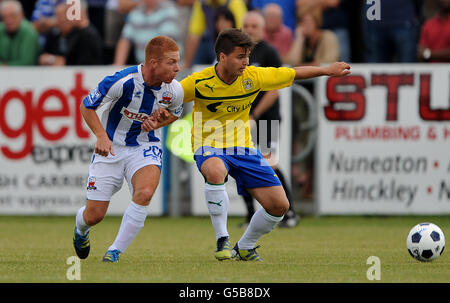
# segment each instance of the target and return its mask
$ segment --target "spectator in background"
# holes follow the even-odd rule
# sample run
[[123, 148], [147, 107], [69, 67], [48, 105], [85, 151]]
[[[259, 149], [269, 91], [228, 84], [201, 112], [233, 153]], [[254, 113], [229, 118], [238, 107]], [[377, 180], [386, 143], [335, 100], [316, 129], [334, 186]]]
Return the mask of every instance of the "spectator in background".
[[3, 21], [0, 24], [0, 65], [8, 65], [12, 66], [27, 65], [35, 65], [40, 51], [38, 37], [38, 35], [31, 23], [24, 18], [23, 9], [21, 3], [15, 0], [5, 0], [0, 3], [0, 14]]
[[176, 2], [178, 9], [179, 16], [178, 20], [179, 22], [179, 26], [181, 30], [181, 37], [183, 37], [182, 42], [184, 46], [186, 42], [186, 38], [188, 34], [188, 27], [193, 5], [195, 1], [196, 0], [171, 0]]
[[131, 12], [132, 10], [136, 8], [141, 4], [142, 0], [115, 0], [118, 1], [118, 11], [122, 13], [127, 14]]
[[351, 57], [351, 49], [349, 25], [350, 19], [350, 10], [352, 4], [350, 0], [297, 0], [297, 7], [299, 11], [312, 7], [316, 6], [321, 8], [323, 12], [323, 20], [322, 29], [325, 29], [333, 31], [337, 37], [339, 42], [339, 52], [341, 61], [349, 62]]
[[242, 0], [196, 0], [193, 6], [192, 13], [190, 18], [188, 34], [185, 44], [184, 63], [184, 68], [189, 68], [194, 64], [211, 64], [216, 58], [214, 51], [215, 33], [215, 26], [214, 22], [216, 14], [221, 7], [226, 7], [233, 13], [237, 28], [242, 28], [242, 20], [247, 10], [246, 3]]
[[178, 44], [181, 39], [180, 34], [180, 30], [177, 25], [177, 16], [178, 18], [177, 8], [171, 1], [153, 0], [142, 0], [142, 4], [131, 11], [128, 16], [127, 20], [122, 32], [122, 35], [117, 45], [116, 50], [114, 64], [120, 66], [126, 64], [131, 47], [134, 46], [136, 63], [140, 62], [144, 62], [145, 56], [145, 46], [148, 41], [157, 36], [162, 35], [168, 36], [175, 40]]
[[131, 10], [138, 6], [141, 0], [108, 0], [105, 7], [104, 26], [104, 64], [112, 64], [114, 61], [114, 55], [117, 44], [121, 36], [121, 33], [125, 24], [126, 17]]
[[297, 22], [296, 11], [296, 0], [249, 0], [249, 5], [251, 9], [255, 9], [263, 12], [264, 8], [269, 4], [277, 4], [281, 8], [283, 16], [283, 24], [287, 26], [293, 33], [295, 30]]
[[421, 13], [421, 8], [422, 0], [397, 0], [395, 1], [383, 1], [380, 7], [380, 12], [381, 16], [380, 20], [369, 20], [366, 15], [372, 5], [370, 2], [365, 4], [363, 12], [363, 22], [366, 40], [366, 61], [369, 63], [381, 63], [398, 62], [403, 63], [412, 62], [416, 62], [417, 45], [418, 39], [419, 16]]
[[424, 20], [427, 20], [433, 17], [438, 11], [439, 10], [438, 3], [439, 0], [424, 0], [423, 9], [422, 8], [422, 13]]
[[[236, 28], [236, 24], [233, 13], [226, 7], [221, 7], [215, 16], [214, 22], [215, 26], [215, 39], [217, 38], [221, 31], [222, 31], [229, 28]], [[211, 61], [211, 64], [215, 64], [217, 63], [217, 59]]]
[[291, 47], [294, 38], [291, 29], [283, 23], [283, 12], [281, 8], [278, 4], [273, 3], [265, 5], [263, 13], [265, 21], [265, 27], [264, 40], [276, 48], [279, 53], [284, 63], [286, 61], [286, 57]]
[[40, 36], [40, 43], [43, 47], [45, 43], [45, 37], [50, 30], [56, 26], [57, 22], [56, 18], [55, 13], [56, 6], [62, 3], [65, 3], [65, 0], [38, 0], [35, 5], [31, 18], [33, 25]]
[[432, 18], [427, 21], [422, 28], [417, 55], [419, 61], [428, 62], [450, 62], [450, 0], [438, 0], [438, 13]]
[[[287, 57], [287, 63], [293, 66], [304, 65], [319, 65], [325, 63], [333, 62], [339, 60], [339, 44], [336, 36], [332, 31], [321, 29], [322, 23], [322, 9], [318, 6], [304, 7], [299, 9], [299, 20], [294, 41]], [[303, 194], [303, 199], [311, 199], [313, 195], [314, 154], [310, 154], [300, 163], [293, 164], [292, 169], [292, 180], [296, 187], [302, 188]], [[304, 102], [293, 102], [293, 138], [292, 140], [293, 154], [298, 154], [303, 147], [307, 135], [301, 130], [300, 125], [305, 119], [305, 114], [308, 109], [303, 107]], [[313, 94], [313, 87], [311, 83], [304, 83], [303, 86]]]
[[102, 43], [104, 40], [104, 34], [105, 30], [104, 29], [105, 11], [105, 7], [108, 0], [86, 0], [88, 7], [88, 15], [92, 26], [94, 26], [97, 30], [101, 38], [102, 38]]
[[102, 45], [101, 38], [96, 28], [91, 25], [88, 16], [86, 1], [81, 1], [81, 9], [80, 20], [68, 20], [66, 12], [70, 6], [64, 3], [57, 6], [56, 8], [57, 28], [53, 29], [47, 37], [44, 51], [39, 60], [39, 65], [98, 65], [102, 64]]
[[228, 8], [224, 7], [219, 9], [215, 17], [215, 37], [217, 38], [218, 34], [223, 30], [227, 29], [228, 28], [236, 28], [236, 24], [233, 13], [232, 13]]
[[304, 64], [311, 65], [319, 65], [323, 63], [328, 63], [338, 61], [339, 57], [339, 44], [336, 35], [331, 31], [321, 29], [322, 21], [322, 11], [320, 7], [307, 7], [299, 12], [299, 22], [296, 31], [295, 39], [286, 60], [287, 63], [293, 66], [296, 66]]

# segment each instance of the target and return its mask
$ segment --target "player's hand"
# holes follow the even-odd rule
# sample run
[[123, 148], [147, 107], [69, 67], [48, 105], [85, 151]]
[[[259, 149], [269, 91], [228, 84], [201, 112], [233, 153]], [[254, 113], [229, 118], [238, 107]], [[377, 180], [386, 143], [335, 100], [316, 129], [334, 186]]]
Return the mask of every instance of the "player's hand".
[[142, 130], [148, 132], [156, 129], [160, 127], [162, 123], [169, 119], [170, 117], [170, 113], [164, 108], [159, 108], [148, 117], [145, 120], [142, 124], [141, 127]]
[[107, 157], [110, 154], [114, 156], [115, 156], [115, 154], [113, 150], [112, 143], [109, 139], [107, 135], [106, 134], [97, 137], [97, 141], [96, 143], [94, 152], [99, 155]]
[[141, 128], [143, 131], [148, 132], [152, 131], [158, 128], [159, 123], [156, 118], [156, 117], [152, 115], [147, 118], [146, 118], [144, 122], [142, 123]]
[[338, 77], [345, 76], [349, 74], [350, 74], [350, 65], [344, 62], [335, 62], [327, 67], [327, 75], [330, 76]]
[[156, 110], [152, 115], [157, 121], [161, 123], [162, 122], [166, 121], [170, 116], [169, 112], [164, 108], [160, 108]]

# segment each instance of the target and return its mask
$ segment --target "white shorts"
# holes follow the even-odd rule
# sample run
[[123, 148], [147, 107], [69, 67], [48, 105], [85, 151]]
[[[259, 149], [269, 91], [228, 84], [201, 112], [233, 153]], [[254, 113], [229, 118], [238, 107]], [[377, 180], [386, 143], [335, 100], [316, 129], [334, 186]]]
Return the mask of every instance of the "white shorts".
[[89, 174], [87, 184], [87, 194], [86, 196], [88, 200], [109, 201], [114, 193], [121, 189], [124, 178], [128, 183], [131, 195], [133, 195], [133, 189], [131, 181], [135, 172], [144, 166], [153, 165], [158, 166], [161, 170], [162, 150], [159, 146], [152, 145], [142, 146], [119, 146], [113, 145], [115, 156], [109, 155], [105, 157], [97, 154], [93, 154], [89, 170]]

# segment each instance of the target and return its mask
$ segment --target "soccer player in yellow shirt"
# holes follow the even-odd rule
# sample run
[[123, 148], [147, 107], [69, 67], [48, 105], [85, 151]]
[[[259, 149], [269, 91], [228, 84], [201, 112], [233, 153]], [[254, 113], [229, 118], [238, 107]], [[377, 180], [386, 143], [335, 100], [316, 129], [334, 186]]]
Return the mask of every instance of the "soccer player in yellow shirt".
[[[256, 243], [260, 237], [269, 232], [280, 222], [290, 206], [283, 188], [274, 171], [252, 143], [250, 132], [249, 112], [253, 101], [259, 92], [280, 89], [291, 85], [295, 79], [305, 79], [324, 75], [329, 76], [344, 76], [350, 73], [350, 66], [343, 62], [337, 62], [326, 67], [308, 66], [290, 68], [284, 67], [261, 67], [249, 66], [249, 56], [253, 46], [251, 38], [239, 29], [227, 29], [220, 33], [214, 45], [218, 63], [199, 72], [191, 75], [181, 81], [184, 92], [184, 102], [194, 101], [193, 114], [192, 142], [195, 160], [199, 170], [205, 178], [205, 195], [210, 216], [216, 234], [217, 248], [214, 256], [219, 260], [227, 260], [234, 257], [239, 260], [252, 261], [262, 261], [255, 249]], [[236, 180], [238, 193], [249, 192], [263, 207], [256, 211], [243, 235], [231, 250], [227, 228], [228, 196], [225, 187], [228, 174]], [[144, 121], [143, 128], [147, 127]]]

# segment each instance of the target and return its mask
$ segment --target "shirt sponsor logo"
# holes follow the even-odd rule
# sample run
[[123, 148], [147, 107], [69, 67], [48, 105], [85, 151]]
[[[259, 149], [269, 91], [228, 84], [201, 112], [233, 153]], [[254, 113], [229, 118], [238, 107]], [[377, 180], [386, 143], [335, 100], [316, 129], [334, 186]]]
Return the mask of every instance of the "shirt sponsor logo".
[[131, 111], [124, 107], [123, 107], [121, 111], [121, 114], [130, 120], [135, 121], [142, 122], [146, 121], [144, 120], [149, 116], [145, 113], [136, 113]]
[[224, 102], [215, 102], [217, 103], [212, 103], [206, 106], [209, 111], [213, 112], [217, 112], [218, 109], [216, 108]]

